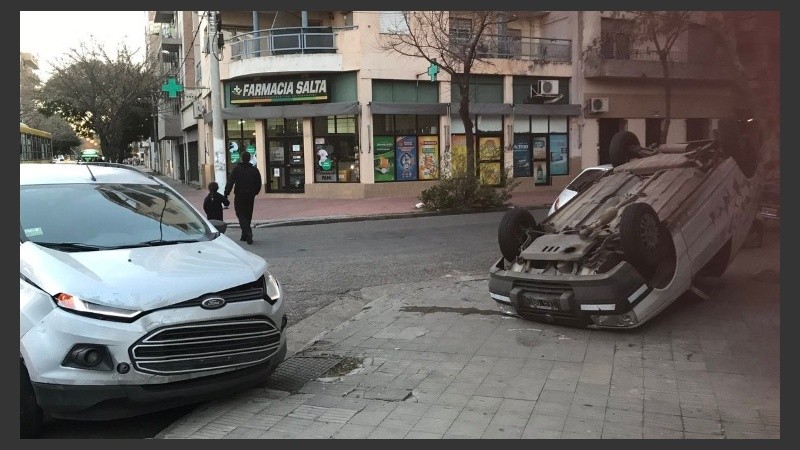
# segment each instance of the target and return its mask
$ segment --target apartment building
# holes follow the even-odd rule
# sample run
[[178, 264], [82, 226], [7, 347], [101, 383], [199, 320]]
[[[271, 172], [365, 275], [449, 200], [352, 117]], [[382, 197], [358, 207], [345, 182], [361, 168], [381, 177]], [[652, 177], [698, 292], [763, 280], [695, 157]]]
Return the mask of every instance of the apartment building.
[[[175, 109], [159, 108], [158, 145], [153, 146], [151, 162], [173, 178], [203, 186], [214, 177], [215, 163], [229, 172], [243, 150], [251, 153], [264, 178], [263, 196], [370, 198], [413, 195], [465, 167], [466, 133], [458, 113], [459, 95], [445, 72], [437, 72], [424, 58], [403, 56], [382, 48], [390, 33], [402, 32], [400, 11], [221, 11], [223, 47], [219, 54], [209, 53], [207, 13], [155, 11], [150, 14], [155, 31], [153, 50], [164, 62], [176, 61], [164, 71], [175, 76], [184, 88], [173, 101]], [[614, 36], [614, 18], [602, 12], [554, 11], [508, 11], [511, 21], [503, 28], [486, 33], [478, 49], [486, 63], [474, 68], [470, 89], [478, 175], [485, 184], [498, 184], [503, 171], [522, 181], [517, 190], [560, 190], [584, 167], [606, 162], [608, 141], [614, 132], [624, 128], [635, 132], [643, 143], [650, 143], [665, 111], [658, 62], [613, 45], [625, 39]], [[709, 137], [716, 118], [728, 115], [730, 100], [723, 73], [704, 59], [702, 32], [690, 30], [675, 52], [685, 59], [674, 62], [673, 115], [669, 141]], [[210, 94], [223, 95], [221, 117], [224, 122], [225, 162], [215, 161]], [[449, 36], [469, 35], [473, 28], [469, 15], [451, 11], [446, 17]], [[220, 84], [210, 82], [210, 64], [215, 56], [219, 61]], [[164, 29], [177, 30], [177, 37], [165, 34]]]

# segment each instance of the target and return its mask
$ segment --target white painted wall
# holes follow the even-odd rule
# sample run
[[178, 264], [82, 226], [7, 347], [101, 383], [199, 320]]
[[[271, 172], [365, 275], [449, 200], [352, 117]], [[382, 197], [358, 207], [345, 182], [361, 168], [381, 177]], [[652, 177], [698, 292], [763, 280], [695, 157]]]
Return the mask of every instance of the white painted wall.
[[667, 137], [666, 143], [671, 143], [686, 142], [686, 121], [683, 119], [671, 119]]
[[633, 132], [637, 137], [642, 145], [645, 143], [646, 129], [646, 119], [627, 119], [627, 130]]
[[599, 128], [597, 119], [586, 119], [584, 125], [582, 133], [583, 146], [582, 159], [582, 169], [587, 167], [599, 165]]

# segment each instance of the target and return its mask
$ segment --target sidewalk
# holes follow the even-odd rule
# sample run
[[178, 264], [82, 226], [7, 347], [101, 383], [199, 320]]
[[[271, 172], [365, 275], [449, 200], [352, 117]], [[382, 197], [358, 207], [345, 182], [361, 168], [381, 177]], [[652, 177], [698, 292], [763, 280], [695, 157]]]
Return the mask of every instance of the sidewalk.
[[[420, 201], [415, 197], [398, 197], [355, 199], [305, 198], [288, 199], [284, 198], [260, 198], [255, 199], [253, 218], [253, 224], [257, 227], [320, 223], [369, 219], [398, 218], [439, 214], [420, 210], [414, 206]], [[534, 191], [535, 192], [513, 192], [510, 204], [526, 208], [537, 207], [549, 207], [559, 193]], [[207, 193], [207, 189], [199, 189], [193, 185], [184, 183], [162, 175], [155, 175], [175, 189], [200, 211], [203, 211], [203, 201]], [[224, 212], [225, 221], [234, 226], [239, 226], [232, 206]], [[142, 166], [135, 166], [144, 172], [151, 173]]]
[[286, 359], [264, 385], [204, 404], [160, 432], [155, 438], [224, 438], [228, 439], [313, 438], [676, 438], [699, 439], [742, 438], [780, 438], [780, 284], [776, 281], [758, 281], [752, 274], [759, 270], [780, 271], [778, 231], [772, 230], [761, 248], [743, 250], [724, 276], [721, 289], [710, 301], [679, 300], [642, 328], [624, 331], [598, 331], [548, 325], [501, 314], [487, 293], [487, 276], [453, 277], [363, 288], [359, 294], [368, 302], [358, 314], [318, 338], [304, 350]]

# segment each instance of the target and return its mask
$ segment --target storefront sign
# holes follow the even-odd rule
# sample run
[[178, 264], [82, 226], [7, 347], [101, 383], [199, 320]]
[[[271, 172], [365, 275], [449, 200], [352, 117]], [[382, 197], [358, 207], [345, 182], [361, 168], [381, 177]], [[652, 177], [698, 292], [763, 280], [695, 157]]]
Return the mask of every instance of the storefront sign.
[[417, 180], [417, 144], [415, 136], [400, 136], [396, 138], [396, 174], [397, 180]]
[[230, 82], [230, 104], [238, 104], [277, 103], [286, 104], [306, 102], [329, 102], [329, 95], [327, 79], [323, 78], [309, 78], [300, 80], [296, 79], [281, 79], [259, 82], [244, 80]]
[[393, 136], [374, 136], [374, 156], [375, 182], [395, 181], [395, 144]]
[[419, 179], [424, 180], [434, 180], [439, 178], [438, 161], [439, 160], [438, 155], [439, 147], [438, 136], [421, 136], [418, 138], [419, 142]]

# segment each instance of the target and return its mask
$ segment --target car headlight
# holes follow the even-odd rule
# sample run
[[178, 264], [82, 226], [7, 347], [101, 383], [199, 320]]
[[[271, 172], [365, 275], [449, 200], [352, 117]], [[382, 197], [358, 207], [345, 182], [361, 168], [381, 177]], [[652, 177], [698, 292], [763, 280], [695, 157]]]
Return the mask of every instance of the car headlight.
[[266, 296], [265, 300], [271, 304], [275, 304], [282, 296], [282, 290], [280, 284], [277, 280], [271, 273], [267, 272], [265, 279], [265, 288]]
[[59, 293], [54, 298], [58, 306], [63, 309], [79, 314], [114, 320], [118, 320], [131, 319], [141, 314], [141, 311], [131, 310], [100, 305], [83, 300], [79, 297], [63, 293]]

